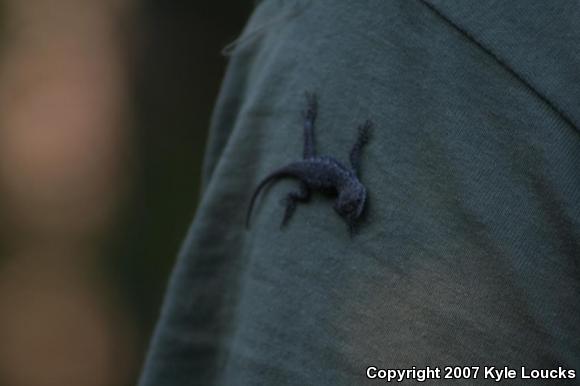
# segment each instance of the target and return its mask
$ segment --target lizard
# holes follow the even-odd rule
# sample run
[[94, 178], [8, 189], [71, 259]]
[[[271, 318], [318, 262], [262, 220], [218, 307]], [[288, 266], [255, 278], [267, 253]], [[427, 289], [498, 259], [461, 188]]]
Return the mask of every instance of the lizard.
[[363, 147], [367, 144], [373, 123], [368, 119], [358, 127], [358, 137], [350, 152], [350, 168], [344, 165], [333, 157], [317, 155], [314, 140], [314, 127], [318, 109], [317, 95], [313, 93], [306, 93], [307, 107], [303, 114], [304, 146], [302, 160], [292, 162], [274, 171], [265, 177], [258, 185], [252, 194], [246, 217], [246, 228], [250, 227], [250, 218], [255, 201], [262, 189], [269, 183], [282, 178], [293, 178], [298, 180], [300, 184], [299, 190], [288, 193], [285, 200], [286, 208], [280, 227], [284, 227], [288, 223], [298, 204], [308, 202], [312, 191], [317, 191], [338, 196], [333, 206], [335, 210], [347, 223], [352, 234], [355, 225], [362, 215], [367, 199], [367, 190], [359, 179], [360, 161]]

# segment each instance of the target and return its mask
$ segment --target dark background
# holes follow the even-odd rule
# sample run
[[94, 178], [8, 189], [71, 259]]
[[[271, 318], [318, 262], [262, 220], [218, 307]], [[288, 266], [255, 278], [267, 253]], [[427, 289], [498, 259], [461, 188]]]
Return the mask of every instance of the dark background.
[[[192, 1], [108, 0], [102, 2], [124, 10], [112, 21], [101, 15], [95, 18], [114, 26], [105, 32], [114, 34], [109, 41], [123, 48], [112, 56], [121, 64], [124, 82], [120, 87], [125, 101], [122, 129], [126, 142], [115, 151], [120, 154], [122, 173], [110, 178], [112, 186], [122, 186], [114, 198], [115, 208], [107, 218], [105, 229], [89, 237], [84, 247], [76, 249], [74, 221], [56, 233], [65, 241], [51, 242], [51, 228], [34, 227], [35, 220], [42, 224], [43, 213], [38, 212], [37, 219], [22, 221], [18, 207], [33, 207], [12, 188], [21, 181], [12, 177], [27, 174], [10, 156], [12, 147], [24, 146], [19, 154], [34, 155], [36, 147], [12, 139], [20, 130], [10, 117], [17, 114], [21, 105], [26, 109], [28, 99], [17, 99], [24, 88], [31, 99], [46, 92], [44, 86], [37, 88], [33, 75], [54, 57], [75, 58], [76, 54], [65, 46], [40, 52], [33, 40], [51, 39], [51, 31], [69, 22], [74, 26], [75, 12], [98, 12], [102, 0], [86, 0], [81, 3], [38, 0], [0, 0], [0, 100], [13, 102], [0, 112], [0, 159], [6, 171], [0, 174], [0, 350], [0, 386], [87, 385], [108, 386], [135, 385], [160, 308], [168, 278], [181, 242], [193, 218], [198, 201], [202, 160], [212, 110], [227, 63], [220, 51], [239, 35], [254, 6], [253, 0], [201, 2]], [[43, 254], [57, 244], [74, 254], [81, 250], [95, 257], [87, 264], [54, 252]], [[77, 292], [90, 295], [75, 300], [65, 307], [48, 294], [63, 282], [64, 298]], [[64, 41], [83, 46], [85, 26], [78, 31], [60, 31]], [[43, 117], [35, 139], [53, 138], [48, 118]], [[102, 330], [109, 341], [103, 349], [99, 333], [87, 340], [66, 331], [76, 327], [86, 336]], [[52, 197], [51, 176], [33, 197]], [[90, 360], [101, 351], [108, 366], [104, 369]], [[38, 146], [43, 157], [59, 156], [58, 152]], [[47, 166], [31, 176], [33, 182], [52, 170]], [[66, 210], [56, 210], [55, 223], [68, 215]], [[74, 192], [80, 185], [73, 180], [64, 192]], [[98, 195], [83, 203], [80, 207], [98, 204]], [[22, 39], [37, 26], [43, 33]], [[89, 95], [94, 91], [88, 86], [84, 89], [80, 90]], [[20, 63], [33, 62], [31, 71]], [[73, 107], [76, 96], [71, 94], [69, 104]], [[92, 20], [90, 15], [83, 15], [82, 20]], [[29, 59], [20, 52], [32, 52]], [[56, 122], [64, 114], [55, 115]], [[47, 246], [40, 245], [44, 237]], [[66, 22], [56, 21], [59, 16]]]
[[221, 54], [221, 49], [238, 36], [252, 9], [253, 0], [230, 2], [166, 2], [142, 1], [139, 19], [138, 49], [133, 63], [135, 108], [139, 150], [135, 171], [139, 182], [130, 206], [130, 225], [125, 226], [121, 248], [129, 250], [119, 255], [129, 257], [119, 269], [127, 279], [127, 291], [134, 297], [131, 303], [138, 305], [143, 325], [149, 329], [156, 316], [164, 287], [177, 250], [192, 219], [198, 200], [202, 159], [213, 105], [217, 96], [228, 59]]

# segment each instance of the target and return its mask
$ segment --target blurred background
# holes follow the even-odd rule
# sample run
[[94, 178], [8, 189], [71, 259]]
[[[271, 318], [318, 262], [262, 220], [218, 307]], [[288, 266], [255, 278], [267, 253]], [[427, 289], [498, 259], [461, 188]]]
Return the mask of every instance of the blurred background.
[[239, 34], [252, 9], [253, 0], [204, 2], [136, 0], [0, 0], [0, 386], [111, 386], [135, 385], [158, 313], [168, 276], [197, 204], [201, 163], [211, 111], [228, 60], [219, 52]]

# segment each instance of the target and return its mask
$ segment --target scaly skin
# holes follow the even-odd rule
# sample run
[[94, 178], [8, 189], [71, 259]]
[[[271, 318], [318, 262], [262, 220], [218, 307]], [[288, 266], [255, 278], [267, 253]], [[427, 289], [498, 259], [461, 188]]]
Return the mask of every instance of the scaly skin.
[[246, 226], [249, 227], [251, 212], [256, 199], [262, 188], [272, 181], [282, 178], [293, 178], [300, 181], [300, 190], [288, 194], [286, 200], [286, 211], [281, 226], [285, 225], [291, 217], [298, 202], [305, 202], [309, 200], [311, 191], [319, 191], [324, 193], [338, 195], [334, 207], [338, 214], [344, 218], [352, 232], [355, 224], [360, 218], [364, 209], [367, 194], [366, 189], [358, 178], [361, 150], [368, 141], [368, 136], [372, 123], [367, 120], [364, 125], [359, 127], [359, 136], [350, 153], [350, 159], [352, 168], [348, 168], [332, 157], [315, 155], [314, 136], [314, 126], [317, 110], [317, 102], [314, 94], [307, 94], [308, 107], [305, 113], [304, 132], [304, 156], [302, 160], [291, 163], [276, 170], [264, 178], [253, 193], [246, 217]]

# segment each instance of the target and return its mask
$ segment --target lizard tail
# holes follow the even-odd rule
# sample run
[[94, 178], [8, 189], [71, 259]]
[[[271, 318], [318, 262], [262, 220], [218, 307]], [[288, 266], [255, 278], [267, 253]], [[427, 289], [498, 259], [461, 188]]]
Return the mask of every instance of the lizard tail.
[[248, 229], [250, 225], [250, 220], [253, 207], [256, 199], [260, 192], [267, 184], [276, 179], [284, 176], [288, 174], [285, 170], [280, 170], [271, 174], [263, 179], [257, 187], [254, 192], [250, 201], [246, 217], [246, 229]]

